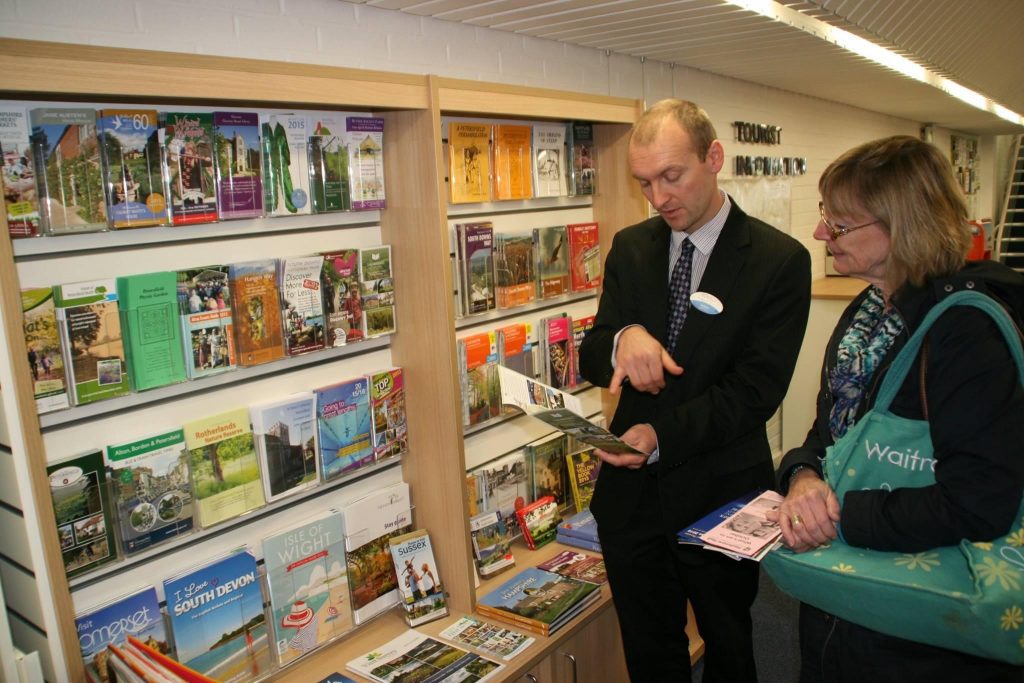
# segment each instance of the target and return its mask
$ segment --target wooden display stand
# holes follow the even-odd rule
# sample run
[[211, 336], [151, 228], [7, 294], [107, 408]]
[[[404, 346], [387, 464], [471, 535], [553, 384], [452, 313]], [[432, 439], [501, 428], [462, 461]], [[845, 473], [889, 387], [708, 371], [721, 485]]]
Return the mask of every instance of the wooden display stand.
[[[592, 200], [594, 219], [600, 222], [602, 248], [606, 254], [614, 231], [646, 217], [646, 206], [627, 170], [626, 150], [629, 128], [642, 109], [639, 101], [431, 77], [265, 61], [14, 40], [1, 44], [0, 96], [6, 99], [148, 103], [164, 109], [176, 101], [189, 105], [367, 111], [386, 120], [385, 157], [388, 207], [380, 212], [380, 239], [392, 245], [399, 328], [390, 345], [391, 363], [404, 367], [411, 452], [402, 462], [402, 476], [411, 486], [416, 525], [429, 530], [453, 614], [473, 613], [476, 601], [464, 486], [465, 468], [454, 325], [441, 133], [441, 115], [593, 121], [601, 190]], [[8, 355], [0, 358], [13, 380], [2, 389], [13, 394], [6, 415], [14, 458], [26, 466], [31, 486], [20, 494], [43, 551], [35, 564], [36, 578], [52, 601], [53, 624], [47, 630], [57, 670], [67, 671], [67, 680], [84, 680], [74, 623], [74, 607], [59, 548], [46, 473], [46, 447], [29, 380], [22, 329], [17, 250], [5, 233], [0, 242], [0, 312]], [[536, 681], [626, 680], [620, 646], [611, 650], [607, 643], [618, 643], [617, 622], [606, 587], [601, 601], [555, 636], [541, 639], [508, 666], [508, 681], [531, 673]], [[395, 610], [271, 676], [280, 681], [313, 681], [345, 668], [343, 663], [398, 634], [406, 625]], [[196, 238], [214, 246], [228, 238], [215, 230], [197, 235], [195, 228], [168, 238], [178, 228], [156, 228], [129, 245], [134, 249], [157, 249], [164, 241]], [[67, 245], [96, 237], [103, 250], [124, 248], [115, 232], [98, 236], [40, 238]], [[524, 551], [521, 565], [536, 564], [545, 557]], [[445, 619], [422, 630], [434, 634], [451, 622]], [[695, 631], [691, 635], [695, 658], [703, 649]], [[55, 249], [49, 259], [68, 257]], [[55, 263], [54, 281], [62, 280]], [[171, 552], [184, 553], [187, 544]]]

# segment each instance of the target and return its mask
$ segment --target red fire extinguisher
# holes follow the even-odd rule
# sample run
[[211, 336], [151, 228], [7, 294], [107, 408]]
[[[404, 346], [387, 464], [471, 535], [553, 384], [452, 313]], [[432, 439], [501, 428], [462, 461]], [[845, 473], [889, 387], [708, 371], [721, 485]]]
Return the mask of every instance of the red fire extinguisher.
[[990, 256], [986, 249], [985, 242], [985, 232], [983, 224], [980, 220], [970, 220], [968, 223], [972, 236], [971, 245], [966, 258], [970, 261], [984, 260], [989, 258]]

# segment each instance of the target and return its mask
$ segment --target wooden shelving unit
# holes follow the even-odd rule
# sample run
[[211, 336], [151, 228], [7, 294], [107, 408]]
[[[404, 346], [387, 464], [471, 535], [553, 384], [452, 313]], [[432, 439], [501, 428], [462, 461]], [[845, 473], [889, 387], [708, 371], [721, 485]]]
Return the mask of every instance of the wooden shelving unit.
[[[399, 331], [372, 353], [404, 368], [411, 453], [401, 460], [401, 477], [410, 484], [416, 525], [429, 530], [453, 614], [473, 613], [476, 601], [464, 486], [466, 465], [462, 431], [448, 235], [448, 212], [441, 135], [441, 115], [594, 121], [600, 193], [592, 198], [593, 217], [602, 224], [602, 250], [607, 254], [613, 231], [646, 216], [645, 204], [627, 170], [626, 149], [628, 130], [642, 108], [638, 101], [448, 79], [310, 65], [14, 40], [0, 44], [0, 98], [11, 100], [83, 101], [148, 103], [163, 108], [173, 104], [315, 110], [365, 111], [385, 119], [385, 160], [388, 206], [377, 214], [345, 214], [328, 224], [313, 220], [269, 219], [260, 225], [268, 249], [291, 239], [296, 252], [306, 251], [305, 241], [325, 233], [343, 243], [352, 230], [379, 230], [379, 242], [392, 244]], [[75, 602], [64, 572], [45, 471], [50, 430], [87, 429], [92, 415], [65, 425], [60, 415], [37, 416], [22, 335], [19, 268], [53, 268], [52, 284], [67, 281], [59, 267], [62, 259], [111, 259], [111, 251], [162, 257], [164, 249], [181, 249], [194, 239], [206, 246], [237, 243], [237, 225], [226, 223], [179, 232], [166, 228], [64, 238], [48, 237], [21, 244], [0, 236], [0, 309], [6, 354], [0, 355], [9, 442], [23, 485], [20, 492], [29, 533], [36, 536], [32, 558], [43, 601], [47, 635], [60, 680], [84, 680], [74, 625]], [[541, 681], [622, 680], [604, 673], [622, 670], [621, 654], [607, 652], [606, 639], [617, 641], [614, 611], [606, 588], [603, 600], [553, 638], [543, 638], [509, 666], [509, 681], [531, 672]], [[280, 681], [311, 681], [344, 669], [344, 662], [399, 633], [406, 626], [394, 611], [271, 676]], [[308, 365], [287, 363], [253, 382], [284, 382], [300, 373], [348, 371], [357, 360], [342, 352]], [[180, 404], [189, 395], [188, 388], [155, 399], [144, 411]], [[246, 403], [247, 390], [227, 380], [217, 394]], [[596, 673], [566, 669], [566, 648], [574, 651], [578, 665]], [[545, 558], [524, 550], [521, 565], [536, 564]], [[117, 418], [117, 412], [97, 416], [109, 427]], [[449, 623], [444, 620], [423, 630], [434, 634]], [[188, 542], [169, 550], [171, 555], [185, 553]], [[269, 533], [276, 512], [266, 515]]]

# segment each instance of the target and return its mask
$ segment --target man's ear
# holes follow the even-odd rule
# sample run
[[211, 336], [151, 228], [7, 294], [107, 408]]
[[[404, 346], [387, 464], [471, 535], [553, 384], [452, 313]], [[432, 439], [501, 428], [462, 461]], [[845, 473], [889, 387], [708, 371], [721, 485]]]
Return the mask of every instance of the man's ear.
[[717, 174], [724, 167], [724, 148], [718, 139], [711, 141], [706, 158], [706, 163], [708, 163], [711, 171]]

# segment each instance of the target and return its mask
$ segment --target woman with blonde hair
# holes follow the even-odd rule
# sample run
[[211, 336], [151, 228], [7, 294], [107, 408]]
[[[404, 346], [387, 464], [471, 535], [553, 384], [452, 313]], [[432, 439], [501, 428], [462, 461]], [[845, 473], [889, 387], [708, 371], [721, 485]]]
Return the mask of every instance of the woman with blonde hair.
[[[962, 539], [986, 542], [1006, 534], [1015, 520], [1024, 487], [1024, 396], [1008, 344], [991, 318], [976, 308], [958, 305], [945, 311], [928, 331], [922, 350], [894, 397], [889, 410], [899, 417], [926, 421], [933, 447], [932, 462], [917, 465], [934, 467], [934, 485], [847, 491], [840, 500], [821, 474], [826, 449], [846, 434], [873, 406], [890, 363], [933, 306], [956, 291], [973, 290], [994, 297], [1010, 311], [1024, 311], [1024, 277], [998, 263], [965, 261], [970, 242], [965, 204], [948, 162], [933, 145], [908, 136], [895, 136], [862, 144], [837, 158], [820, 176], [820, 219], [813, 236], [828, 245], [838, 272], [870, 284], [844, 311], [827, 346], [815, 421], [803, 445], [787, 453], [779, 469], [779, 486], [786, 499], [769, 517], [779, 522], [786, 546], [797, 553], [813, 550], [839, 537], [851, 547], [913, 554], [960, 543]], [[802, 603], [800, 617], [801, 681], [1022, 681], [1021, 667], [884, 634]]]

